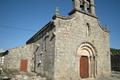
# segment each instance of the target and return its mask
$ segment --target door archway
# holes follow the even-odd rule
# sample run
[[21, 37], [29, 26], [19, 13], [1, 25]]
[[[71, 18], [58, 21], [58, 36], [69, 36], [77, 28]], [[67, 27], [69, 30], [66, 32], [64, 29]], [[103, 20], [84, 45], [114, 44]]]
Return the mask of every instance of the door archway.
[[77, 51], [77, 55], [79, 56], [79, 72], [80, 78], [94, 78], [96, 74], [96, 57], [95, 59], [96, 50], [90, 43], [84, 42], [86, 43], [82, 43], [80, 47], [79, 47]]

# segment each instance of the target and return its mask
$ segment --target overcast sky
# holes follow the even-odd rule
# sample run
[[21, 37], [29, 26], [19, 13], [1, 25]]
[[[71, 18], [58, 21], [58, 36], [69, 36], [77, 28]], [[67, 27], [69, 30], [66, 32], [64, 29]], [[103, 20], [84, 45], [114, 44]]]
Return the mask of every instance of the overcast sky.
[[[48, 22], [53, 19], [52, 18], [52, 17], [54, 14], [56, 6], [60, 8], [61, 14], [61, 15], [66, 16], [71, 11], [72, 7], [72, 0], [0, 0], [0, 49], [8, 49], [12, 48], [25, 44], [26, 41], [31, 37], [42, 27]], [[110, 43], [112, 48], [120, 48], [120, 0], [95, 0], [96, 9], [96, 13], [103, 26], [107, 26], [110, 32]]]

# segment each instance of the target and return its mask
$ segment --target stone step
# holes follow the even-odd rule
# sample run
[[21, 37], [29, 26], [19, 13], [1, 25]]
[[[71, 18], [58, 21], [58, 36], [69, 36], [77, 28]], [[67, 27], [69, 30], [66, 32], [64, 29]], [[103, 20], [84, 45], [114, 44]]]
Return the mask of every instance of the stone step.
[[94, 78], [88, 78], [86, 79], [81, 79], [84, 80], [97, 80]]

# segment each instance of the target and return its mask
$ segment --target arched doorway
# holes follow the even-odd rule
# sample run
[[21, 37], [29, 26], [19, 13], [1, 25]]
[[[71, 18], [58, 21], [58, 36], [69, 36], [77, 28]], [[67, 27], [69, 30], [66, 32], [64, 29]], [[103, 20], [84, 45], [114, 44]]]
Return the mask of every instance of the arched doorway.
[[77, 53], [79, 57], [79, 72], [80, 78], [94, 78], [96, 73], [96, 62], [95, 57], [96, 51], [94, 47], [90, 44], [86, 42], [82, 44], [81, 45], [78, 49]]

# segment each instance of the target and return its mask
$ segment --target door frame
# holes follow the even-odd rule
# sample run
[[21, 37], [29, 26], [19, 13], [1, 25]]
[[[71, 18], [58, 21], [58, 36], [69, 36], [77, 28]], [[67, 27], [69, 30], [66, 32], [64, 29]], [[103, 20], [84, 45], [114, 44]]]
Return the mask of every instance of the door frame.
[[[77, 50], [77, 54], [76, 55], [78, 56], [77, 61], [78, 70], [77, 68], [79, 74], [79, 78], [82, 79], [80, 76], [80, 60], [81, 56], [88, 56], [89, 64], [89, 77], [87, 78], [95, 78], [97, 74], [97, 60], [96, 62], [97, 58], [96, 60], [97, 54], [96, 55], [97, 51], [96, 49], [91, 43], [87, 42], [83, 42], [78, 48]], [[84, 79], [84, 78], [83, 77], [83, 79]]]

